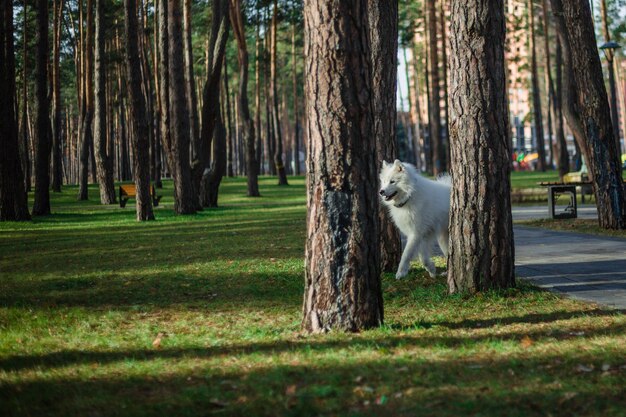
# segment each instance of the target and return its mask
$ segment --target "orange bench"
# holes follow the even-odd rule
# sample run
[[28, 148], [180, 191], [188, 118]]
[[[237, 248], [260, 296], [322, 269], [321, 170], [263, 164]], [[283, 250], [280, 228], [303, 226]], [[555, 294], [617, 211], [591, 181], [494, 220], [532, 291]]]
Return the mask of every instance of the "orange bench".
[[[136, 188], [135, 184], [124, 184], [119, 186], [119, 199], [120, 207], [124, 209], [129, 198], [136, 198]], [[154, 185], [150, 185], [150, 193], [152, 200], [153, 206], [158, 206], [160, 200], [163, 196], [157, 196]]]

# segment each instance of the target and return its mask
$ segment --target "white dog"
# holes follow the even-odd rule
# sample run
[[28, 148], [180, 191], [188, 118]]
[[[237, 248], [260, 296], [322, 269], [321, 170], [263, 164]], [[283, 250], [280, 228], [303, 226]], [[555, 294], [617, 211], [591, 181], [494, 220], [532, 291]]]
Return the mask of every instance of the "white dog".
[[444, 176], [435, 181], [427, 179], [421, 176], [413, 165], [395, 160], [394, 164], [384, 161], [380, 176], [381, 188], [379, 193], [383, 202], [388, 208], [394, 222], [400, 231], [407, 238], [406, 243], [396, 275], [397, 280], [407, 275], [411, 261], [418, 255], [421, 262], [432, 278], [436, 276], [436, 268], [431, 259], [431, 252], [436, 238], [445, 257], [448, 253], [448, 232], [451, 182], [449, 176]]

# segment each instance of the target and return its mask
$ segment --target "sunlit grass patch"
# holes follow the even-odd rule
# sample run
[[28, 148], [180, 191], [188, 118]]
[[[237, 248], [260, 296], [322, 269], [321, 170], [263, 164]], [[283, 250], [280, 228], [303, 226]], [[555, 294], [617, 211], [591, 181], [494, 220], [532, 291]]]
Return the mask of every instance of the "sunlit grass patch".
[[[626, 415], [626, 317], [621, 313], [562, 298], [520, 282], [515, 289], [468, 295], [447, 296], [445, 277], [431, 278], [415, 263], [407, 278], [396, 281], [392, 274], [384, 274], [385, 325], [356, 334], [303, 335], [300, 330], [304, 267], [305, 207], [303, 178], [292, 180], [290, 187], [278, 187], [274, 178], [261, 179], [261, 199], [245, 197], [245, 179], [226, 179], [218, 208], [189, 216], [177, 216], [172, 212], [171, 183], [165, 182], [163, 207], [156, 211], [157, 221], [137, 224], [131, 203], [127, 208], [97, 206], [97, 189], [90, 189], [91, 202], [74, 202], [74, 188], [53, 196], [53, 215], [30, 223], [0, 223], [0, 416], [55, 415], [137, 416], [148, 415], [307, 416], [328, 415], [433, 416]], [[439, 271], [445, 260], [436, 258]]]

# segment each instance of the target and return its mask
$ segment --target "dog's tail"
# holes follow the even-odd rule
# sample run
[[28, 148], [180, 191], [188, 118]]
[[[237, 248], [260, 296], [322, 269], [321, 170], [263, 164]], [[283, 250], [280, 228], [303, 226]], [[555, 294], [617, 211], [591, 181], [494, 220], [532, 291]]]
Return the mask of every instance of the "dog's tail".
[[436, 179], [437, 182], [445, 185], [450, 186], [452, 185], [452, 180], [450, 175], [446, 173], [442, 174], [440, 174]]

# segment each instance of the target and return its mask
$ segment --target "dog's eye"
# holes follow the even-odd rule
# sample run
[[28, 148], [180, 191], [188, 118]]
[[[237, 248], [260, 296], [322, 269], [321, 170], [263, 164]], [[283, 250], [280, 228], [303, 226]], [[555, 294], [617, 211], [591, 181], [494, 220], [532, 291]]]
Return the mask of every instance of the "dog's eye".
[[390, 180], [390, 184], [395, 184], [395, 180]]

